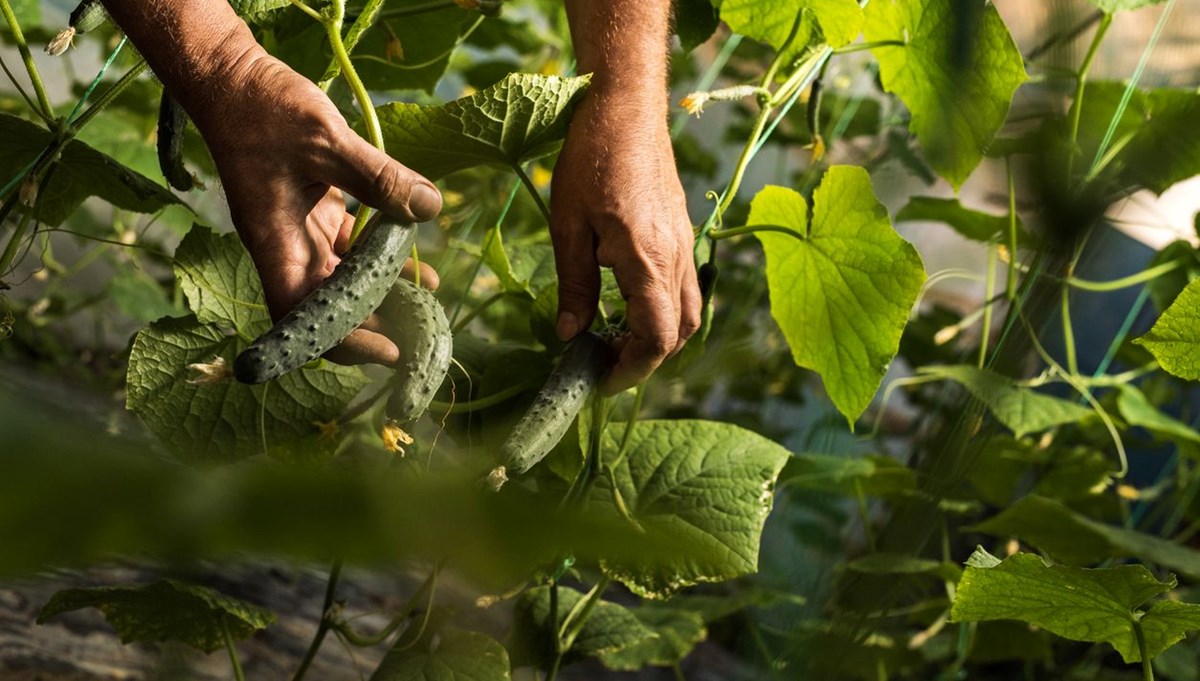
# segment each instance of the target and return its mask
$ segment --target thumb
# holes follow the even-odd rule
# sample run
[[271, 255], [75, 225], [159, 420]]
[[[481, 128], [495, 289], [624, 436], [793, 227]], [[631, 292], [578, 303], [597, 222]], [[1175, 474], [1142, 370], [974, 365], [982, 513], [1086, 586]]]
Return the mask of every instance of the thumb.
[[356, 134], [349, 132], [336, 150], [337, 161], [334, 166], [331, 183], [349, 193], [364, 203], [389, 215], [414, 222], [422, 222], [435, 218], [442, 208], [442, 197], [434, 185], [425, 178], [374, 147]]
[[596, 314], [601, 282], [595, 251], [596, 246], [593, 232], [583, 223], [569, 221], [559, 224], [557, 229], [551, 230], [558, 280], [558, 313], [556, 331], [558, 338], [565, 342], [589, 328]]

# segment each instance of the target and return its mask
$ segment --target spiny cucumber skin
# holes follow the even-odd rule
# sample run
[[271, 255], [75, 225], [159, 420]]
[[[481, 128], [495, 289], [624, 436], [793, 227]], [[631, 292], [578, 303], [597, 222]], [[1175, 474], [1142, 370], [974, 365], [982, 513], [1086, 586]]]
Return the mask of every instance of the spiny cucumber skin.
[[109, 15], [100, 0], [82, 0], [71, 13], [69, 17], [69, 26], [79, 33], [83, 33], [96, 29], [108, 21]]
[[453, 350], [453, 338], [448, 320], [441, 305], [430, 291], [402, 278], [395, 285], [380, 309], [388, 325], [396, 330], [393, 334], [402, 355], [393, 380], [394, 389], [389, 399], [387, 413], [390, 418], [403, 424], [413, 421], [424, 414], [448, 372]]
[[564, 352], [558, 364], [526, 413], [514, 427], [501, 447], [501, 457], [508, 474], [523, 474], [543, 459], [563, 437], [590, 394], [599, 383], [608, 366], [608, 345], [599, 335], [588, 332], [574, 339]]
[[379, 305], [398, 278], [415, 239], [417, 228], [412, 224], [400, 224], [378, 213], [329, 277], [238, 357], [234, 363], [234, 376], [242, 383], [256, 384], [272, 380], [317, 358], [338, 344], [361, 324]]
[[179, 104], [164, 90], [160, 105], [157, 135], [157, 152], [160, 169], [170, 186], [179, 191], [190, 191], [195, 185], [183, 162], [183, 147], [184, 133], [188, 119], [187, 114]]

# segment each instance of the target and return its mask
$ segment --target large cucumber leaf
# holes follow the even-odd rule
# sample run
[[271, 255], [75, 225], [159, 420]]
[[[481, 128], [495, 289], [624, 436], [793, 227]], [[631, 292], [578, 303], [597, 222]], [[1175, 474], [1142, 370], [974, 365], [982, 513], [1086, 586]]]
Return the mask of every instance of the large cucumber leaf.
[[921, 142], [928, 163], [957, 190], [980, 161], [1006, 117], [1016, 88], [1027, 79], [1022, 57], [994, 6], [981, 0], [873, 0], [866, 7], [865, 37], [869, 41], [899, 41], [902, 45], [877, 47], [872, 50], [880, 64], [880, 73], [884, 89], [897, 95], [912, 112], [911, 128]]
[[[109, 156], [78, 140], [73, 140], [65, 146], [49, 180], [41, 189], [39, 207], [35, 217], [46, 225], [59, 226], [89, 197], [96, 196], [122, 209], [143, 213], [151, 213], [170, 205], [182, 203], [179, 199], [162, 185], [128, 168]], [[51, 142], [52, 136], [46, 129], [15, 116], [0, 113], [0, 177], [13, 178], [40, 155]]]
[[405, 641], [390, 650], [372, 675], [369, 681], [508, 681], [511, 677], [511, 668], [507, 651], [501, 644], [485, 634], [447, 626], [413, 641]]
[[441, 106], [427, 106], [397, 102], [377, 107], [387, 152], [432, 181], [456, 171], [480, 165], [494, 165], [515, 168], [530, 160], [552, 153], [559, 148], [565, 136], [573, 105], [586, 89], [590, 79], [586, 76], [569, 78], [516, 73], [491, 87]]
[[831, 166], [815, 193], [811, 225], [808, 204], [798, 192], [778, 186], [766, 186], [752, 201], [748, 224], [781, 226], [792, 230], [796, 236], [772, 231], [756, 232], [765, 252], [771, 312], [789, 344], [796, 364], [819, 373], [836, 408], [853, 422], [868, 406], [899, 346], [900, 338], [926, 274], [917, 251], [893, 230], [885, 208], [876, 200], [867, 171], [857, 167]]
[[1188, 631], [1200, 629], [1200, 605], [1167, 600], [1150, 600], [1176, 587], [1175, 577], [1160, 582], [1141, 564], [1099, 569], [1088, 569], [1048, 564], [1035, 554], [1017, 553], [1001, 561], [978, 547], [959, 582], [951, 613], [952, 620], [960, 622], [999, 620], [1016, 620], [1026, 622], [1071, 640], [1112, 644], [1128, 664], [1141, 660], [1136, 627], [1141, 629], [1147, 656], [1152, 658], [1182, 639]]
[[[665, 544], [681, 546], [675, 554], [650, 560], [609, 560], [602, 563], [606, 572], [645, 598], [665, 598], [681, 588], [703, 582], [719, 582], [755, 572], [757, 568], [760, 536], [773, 499], [774, 482], [791, 454], [783, 447], [755, 433], [730, 424], [698, 420], [648, 421], [634, 423], [624, 455], [594, 489], [591, 506], [621, 516], [640, 527], [651, 540], [659, 536]], [[626, 429], [624, 424], [611, 424], [605, 430], [602, 445], [605, 458], [616, 456]]]
[[1200, 278], [1188, 284], [1147, 333], [1133, 342], [1148, 349], [1164, 370], [1173, 375], [1186, 380], [1200, 380]]
[[[787, 39], [800, 12], [807, 12], [816, 22], [825, 41], [833, 47], [840, 47], [854, 40], [860, 33], [863, 23], [863, 11], [855, 0], [795, 0], [791, 1], [733, 0], [721, 0], [720, 5], [720, 15], [733, 31], [767, 43], [778, 50]], [[805, 47], [803, 41], [792, 49], [801, 49]]]

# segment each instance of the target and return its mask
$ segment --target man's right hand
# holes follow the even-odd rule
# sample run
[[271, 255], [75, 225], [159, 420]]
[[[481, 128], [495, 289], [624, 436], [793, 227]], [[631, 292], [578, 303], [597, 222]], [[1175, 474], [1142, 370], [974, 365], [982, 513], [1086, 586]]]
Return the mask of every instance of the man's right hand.
[[[342, 191], [400, 220], [425, 221], [438, 215], [442, 198], [432, 183], [376, 149], [354, 132], [328, 97], [311, 82], [265, 52], [226, 0], [104, 0], [105, 5], [203, 135], [215, 160], [236, 229], [256, 264], [271, 315], [278, 320], [332, 272], [348, 242], [354, 218], [346, 212]], [[395, 363], [400, 350], [379, 332], [376, 320], [370, 320], [326, 356], [343, 363]], [[422, 263], [421, 283], [436, 288], [437, 273]]]
[[[342, 189], [364, 203], [399, 219], [420, 222], [434, 218], [441, 209], [441, 197], [432, 183], [376, 149], [354, 132], [321, 89], [264, 52], [239, 62], [218, 97], [194, 118], [213, 155], [238, 233], [255, 262], [273, 318], [280, 318], [332, 272], [348, 242], [355, 217], [346, 212]], [[373, 321], [347, 338], [329, 358], [345, 363], [372, 362], [391, 364], [400, 358], [394, 343], [372, 330]], [[436, 287], [437, 274], [422, 264], [421, 283]]]

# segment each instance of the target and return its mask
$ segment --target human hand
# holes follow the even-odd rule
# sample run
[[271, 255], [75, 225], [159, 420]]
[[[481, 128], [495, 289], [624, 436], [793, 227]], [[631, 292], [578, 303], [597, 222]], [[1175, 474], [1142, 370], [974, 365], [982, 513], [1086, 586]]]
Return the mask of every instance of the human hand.
[[[207, 142], [219, 172], [234, 223], [257, 268], [272, 317], [278, 320], [333, 271], [347, 245], [355, 219], [346, 212], [343, 189], [367, 204], [401, 220], [424, 221], [435, 217], [441, 208], [441, 196], [431, 183], [378, 150], [353, 131], [326, 95], [312, 83], [254, 45], [228, 67], [222, 86], [202, 101], [193, 96], [189, 112]], [[381, 331], [382, 325], [373, 317], [325, 356], [337, 362], [394, 364], [400, 356], [398, 347]], [[431, 267], [421, 263], [420, 283], [435, 289], [439, 279]], [[415, 278], [411, 260], [404, 267], [404, 277]]]
[[665, 118], [658, 122], [594, 86], [577, 108], [553, 176], [550, 226], [559, 281], [558, 337], [565, 341], [586, 330], [596, 316], [600, 289], [600, 266], [611, 267], [626, 303], [627, 334], [613, 342], [619, 359], [602, 388], [611, 395], [644, 381], [667, 357], [678, 351], [699, 326], [701, 302], [692, 251], [693, 232], [675, 165]]

